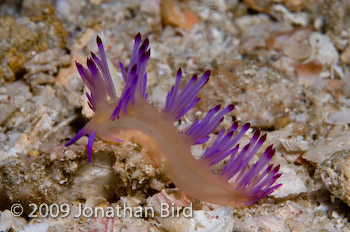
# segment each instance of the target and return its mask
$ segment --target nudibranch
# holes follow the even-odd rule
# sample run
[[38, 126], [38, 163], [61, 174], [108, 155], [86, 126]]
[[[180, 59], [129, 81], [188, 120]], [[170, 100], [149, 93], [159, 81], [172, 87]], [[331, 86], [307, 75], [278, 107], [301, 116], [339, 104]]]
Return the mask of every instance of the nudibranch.
[[[76, 62], [77, 68], [85, 85], [91, 92], [86, 94], [90, 108], [94, 111], [93, 118], [65, 145], [68, 146], [75, 142], [83, 136], [88, 134], [88, 158], [91, 163], [95, 137], [113, 143], [117, 143], [132, 139], [148, 149], [159, 167], [163, 170], [176, 186], [186, 194], [200, 200], [220, 205], [247, 206], [270, 194], [282, 185], [274, 183], [280, 176], [279, 167], [268, 163], [276, 152], [272, 145], [266, 148], [257, 162], [252, 165], [248, 164], [265, 141], [267, 135], [260, 135], [259, 129], [254, 133], [249, 143], [239, 150], [239, 142], [250, 127], [249, 122], [239, 129], [238, 121], [233, 124], [227, 133], [223, 127], [218, 133], [213, 143], [204, 153], [200, 159], [195, 159], [191, 153], [191, 145], [207, 143], [210, 135], [220, 124], [223, 120], [224, 116], [233, 110], [234, 106], [230, 105], [220, 111], [220, 105], [216, 106], [207, 113], [202, 120], [195, 121], [187, 130], [179, 132], [174, 126], [174, 122], [182, 117], [200, 101], [198, 94], [208, 81], [211, 72], [207, 71], [199, 78], [195, 75], [188, 81], [184, 87], [180, 90], [182, 75], [181, 69], [178, 70], [175, 82], [167, 96], [165, 105], [162, 111], [147, 102], [147, 95], [146, 91], [147, 79], [146, 65], [150, 57], [149, 41], [146, 37], [141, 44], [141, 36], [139, 32], [136, 36], [127, 71], [120, 61], [120, 66], [125, 85], [120, 97], [116, 93], [108, 66], [105, 51], [101, 39], [97, 36], [97, 42], [100, 58], [91, 52], [91, 57], [87, 59], [87, 69], [80, 64]], [[223, 161], [227, 162], [218, 176], [210, 171], [210, 167]]]

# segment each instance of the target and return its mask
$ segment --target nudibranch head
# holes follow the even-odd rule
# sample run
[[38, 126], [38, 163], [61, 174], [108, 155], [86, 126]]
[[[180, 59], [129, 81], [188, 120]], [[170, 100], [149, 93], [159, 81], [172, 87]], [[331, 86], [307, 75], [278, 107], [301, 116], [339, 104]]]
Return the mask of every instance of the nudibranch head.
[[[97, 35], [97, 43], [100, 56], [100, 60], [95, 54], [91, 52], [91, 58], [87, 58], [87, 65], [88, 69], [84, 68], [80, 63], [76, 62], [76, 65], [80, 75], [86, 87], [90, 90], [90, 94], [86, 92], [86, 94], [90, 108], [95, 112], [95, 117], [72, 138], [66, 145], [67, 146], [71, 145], [83, 136], [87, 134], [89, 135], [88, 146], [88, 159], [90, 164], [92, 157], [92, 153], [93, 143], [97, 133], [99, 121], [108, 119], [117, 120], [122, 110], [126, 115], [128, 107], [134, 105], [136, 99], [147, 100], [147, 95], [146, 91], [147, 79], [146, 67], [150, 56], [150, 49], [148, 49], [149, 42], [147, 37], [140, 46], [142, 34], [138, 33], [135, 39], [134, 47], [132, 53], [128, 71], [125, 70], [124, 66], [120, 61], [120, 66], [125, 85], [120, 99], [116, 96], [116, 92], [113, 83], [108, 66], [105, 52], [103, 44], [100, 38]], [[114, 142], [122, 142], [122, 140], [115, 138]]]
[[[180, 91], [182, 72], [180, 68], [177, 73], [175, 82], [168, 94], [163, 111], [159, 112], [156, 108], [146, 102], [148, 96], [146, 92], [147, 80], [146, 66], [150, 56], [149, 42], [147, 38], [141, 43], [141, 36], [139, 32], [136, 36], [127, 71], [120, 61], [120, 67], [125, 85], [120, 97], [117, 96], [109, 70], [105, 52], [101, 39], [97, 36], [97, 42], [100, 58], [91, 52], [91, 58], [87, 58], [87, 69], [77, 62], [76, 65], [84, 83], [91, 92], [86, 94], [90, 108], [95, 112], [93, 117], [66, 145], [67, 147], [85, 135], [89, 134], [88, 145], [88, 152], [89, 162], [91, 162], [94, 141], [96, 136], [104, 140], [114, 142], [123, 142], [120, 138], [129, 140], [130, 130], [137, 137], [143, 133], [151, 138], [145, 143], [153, 143], [149, 147], [154, 153], [161, 164], [166, 166], [166, 171], [170, 178], [181, 190], [198, 199], [222, 205], [229, 204], [241, 206], [249, 205], [268, 195], [281, 186], [281, 184], [274, 184], [280, 176], [279, 165], [268, 164], [276, 152], [272, 145], [264, 151], [258, 161], [251, 165], [250, 161], [256, 155], [266, 139], [266, 135], [261, 135], [260, 129], [256, 131], [247, 145], [240, 149], [238, 144], [250, 127], [249, 122], [240, 128], [238, 122], [233, 123], [228, 133], [222, 128], [217, 135], [214, 141], [199, 160], [194, 159], [190, 151], [191, 145], [207, 143], [209, 136], [221, 123], [226, 115], [235, 108], [232, 104], [221, 110], [219, 105], [210, 110], [201, 120], [196, 120], [186, 131], [178, 132], [173, 126], [174, 122], [180, 119], [200, 101], [199, 93], [208, 81], [211, 71], [206, 71], [199, 79], [195, 74]], [[225, 164], [219, 175], [214, 175], [209, 169], [220, 162]], [[138, 130], [142, 133], [134, 133]]]

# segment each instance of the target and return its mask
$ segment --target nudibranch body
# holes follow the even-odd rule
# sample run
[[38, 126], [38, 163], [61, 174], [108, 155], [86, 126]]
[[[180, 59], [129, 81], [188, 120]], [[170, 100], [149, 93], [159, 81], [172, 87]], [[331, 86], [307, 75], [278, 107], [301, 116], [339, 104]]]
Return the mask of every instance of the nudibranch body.
[[[188, 195], [197, 199], [221, 205], [246, 206], [251, 204], [268, 195], [281, 186], [281, 184], [274, 185], [276, 180], [280, 177], [279, 166], [268, 165], [276, 150], [271, 145], [265, 150], [259, 160], [249, 168], [248, 164], [265, 141], [266, 135], [260, 136], [260, 131], [256, 131], [248, 144], [239, 150], [239, 141], [250, 127], [248, 123], [238, 130], [238, 122], [234, 123], [227, 133], [222, 127], [213, 143], [199, 160], [195, 159], [191, 153], [191, 145], [207, 143], [210, 135], [221, 123], [225, 115], [235, 109], [232, 104], [221, 110], [219, 105], [210, 110], [202, 120], [195, 121], [186, 131], [178, 132], [173, 123], [181, 118], [200, 101], [198, 94], [209, 79], [210, 71], [205, 72], [199, 79], [194, 75], [180, 91], [182, 75], [181, 68], [177, 73], [175, 82], [167, 96], [165, 108], [160, 112], [152, 105], [147, 103], [147, 95], [146, 91], [147, 79], [146, 67], [150, 56], [149, 42], [147, 38], [141, 43], [141, 35], [137, 34], [127, 71], [120, 62], [121, 71], [125, 85], [120, 98], [116, 94], [107, 63], [105, 51], [101, 40], [97, 36], [97, 42], [100, 58], [93, 54], [87, 61], [88, 70], [80, 64], [76, 64], [84, 83], [90, 91], [87, 95], [90, 108], [94, 111], [94, 116], [77, 134], [66, 146], [70, 145], [85, 135], [89, 135], [88, 144], [88, 150], [89, 162], [91, 162], [94, 141], [96, 136], [103, 140], [116, 143], [132, 139], [138, 142], [148, 149], [157, 163], [179, 189]], [[229, 160], [219, 175], [215, 175], [210, 171], [210, 167], [226, 159]]]

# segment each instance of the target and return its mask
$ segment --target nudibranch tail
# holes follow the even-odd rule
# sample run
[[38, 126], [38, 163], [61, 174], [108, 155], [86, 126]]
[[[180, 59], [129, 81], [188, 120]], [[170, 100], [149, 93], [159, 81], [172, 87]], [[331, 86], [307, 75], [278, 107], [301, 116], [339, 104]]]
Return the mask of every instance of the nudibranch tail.
[[279, 169], [279, 165], [272, 169], [272, 165], [266, 167], [266, 166], [274, 155], [275, 150], [272, 145], [267, 148], [261, 157], [252, 167], [248, 168], [249, 161], [253, 158], [266, 139], [266, 134], [260, 137], [260, 130], [256, 131], [248, 144], [238, 153], [239, 145], [236, 145], [241, 137], [243, 136], [249, 127], [249, 124], [244, 125], [242, 129], [233, 137], [233, 133], [236, 129], [236, 123], [234, 123], [230, 131], [225, 136], [223, 130], [220, 131], [216, 139], [211, 147], [207, 149], [202, 158], [207, 161], [210, 165], [214, 165], [225, 159], [226, 157], [231, 156], [228, 162], [224, 167], [220, 175], [227, 181], [234, 179], [233, 185], [237, 191], [247, 192], [247, 194], [255, 194], [255, 201], [256, 201], [268, 195], [282, 185], [280, 184], [272, 186], [281, 174], [278, 174]]
[[[262, 136], [260, 130], [255, 131], [248, 144], [241, 149], [239, 143], [250, 127], [249, 122], [240, 127], [238, 122], [234, 122], [228, 132], [221, 128], [212, 144], [206, 150], [201, 158], [197, 160], [192, 156], [190, 148], [196, 144], [203, 144], [207, 142], [210, 136], [222, 122], [225, 116], [233, 110], [234, 106], [230, 105], [220, 110], [220, 105], [215, 106], [201, 120], [197, 120], [185, 131], [179, 132], [173, 127], [174, 122], [182, 117], [200, 101], [198, 95], [209, 79], [211, 72], [207, 71], [198, 79], [195, 74], [181, 90], [182, 70], [178, 70], [175, 82], [167, 96], [164, 108], [161, 113], [153, 106], [146, 102], [148, 96], [146, 92], [147, 80], [146, 66], [150, 57], [149, 41], [147, 37], [141, 44], [141, 36], [139, 32], [135, 38], [134, 46], [131, 55], [130, 61], [127, 70], [120, 61], [121, 72], [125, 85], [120, 97], [117, 96], [108, 67], [105, 51], [101, 39], [97, 36], [97, 42], [100, 58], [91, 52], [91, 58], [87, 59], [87, 69], [77, 62], [76, 65], [84, 83], [91, 92], [86, 94], [89, 105], [95, 113], [93, 117], [66, 145], [67, 147], [85, 135], [89, 135], [87, 147], [89, 162], [91, 162], [93, 150], [93, 143], [96, 137], [106, 141], [115, 142], [122, 142], [131, 138], [135, 139], [148, 149], [155, 158], [157, 165], [165, 171], [176, 186], [191, 196], [206, 201], [223, 205], [247, 206], [270, 194], [282, 185], [274, 183], [280, 177], [279, 166], [268, 165], [276, 151], [272, 145], [266, 148], [257, 162], [251, 164], [252, 157], [260, 155], [259, 151], [266, 139], [266, 134]], [[223, 168], [218, 176], [209, 171], [211, 167], [223, 162]]]

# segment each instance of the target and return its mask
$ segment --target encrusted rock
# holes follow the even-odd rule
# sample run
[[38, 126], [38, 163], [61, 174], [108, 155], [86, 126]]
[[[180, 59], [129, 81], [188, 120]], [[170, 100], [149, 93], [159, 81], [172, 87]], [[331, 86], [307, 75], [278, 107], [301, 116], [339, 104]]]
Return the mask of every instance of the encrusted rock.
[[281, 144], [286, 150], [288, 152], [298, 152], [307, 151], [309, 148], [309, 143], [306, 141], [300, 136], [299, 137], [295, 137], [288, 139], [280, 138], [279, 140]]
[[289, 198], [296, 195], [303, 193], [308, 192], [307, 182], [311, 181], [310, 180], [307, 176], [305, 170], [302, 170], [304, 169], [299, 167], [299, 168], [292, 164], [283, 164], [280, 170], [283, 174], [281, 177], [278, 181], [278, 183], [283, 183], [283, 185], [276, 191], [270, 194], [276, 198]]
[[27, 224], [27, 221], [23, 218], [14, 216], [10, 211], [11, 210], [4, 210], [0, 215], [0, 231], [16, 231], [23, 230], [24, 226], [28, 225]]
[[1, 40], [0, 57], [0, 83], [5, 82], [11, 82], [15, 80], [16, 76], [24, 72], [24, 63], [33, 57], [37, 53], [45, 51], [50, 48], [65, 48], [67, 33], [60, 20], [56, 17], [55, 10], [52, 6], [44, 4], [26, 10], [26, 15], [21, 15], [20, 17], [4, 16], [0, 16], [0, 34]]
[[350, 133], [347, 133], [334, 138], [332, 138], [324, 139], [320, 140], [310, 148], [307, 152], [302, 155], [303, 158], [316, 164], [320, 163], [326, 159], [331, 157], [334, 153], [344, 150], [350, 150]]
[[29, 90], [29, 88], [25, 83], [21, 81], [18, 81], [7, 85], [0, 88], [0, 126], [4, 126], [3, 125], [15, 111], [24, 106], [25, 103], [27, 99], [29, 99], [32, 95]]
[[342, 200], [350, 206], [350, 150], [344, 150], [335, 153], [331, 156], [323, 161], [319, 166], [318, 169], [325, 184], [331, 193], [336, 197]]

